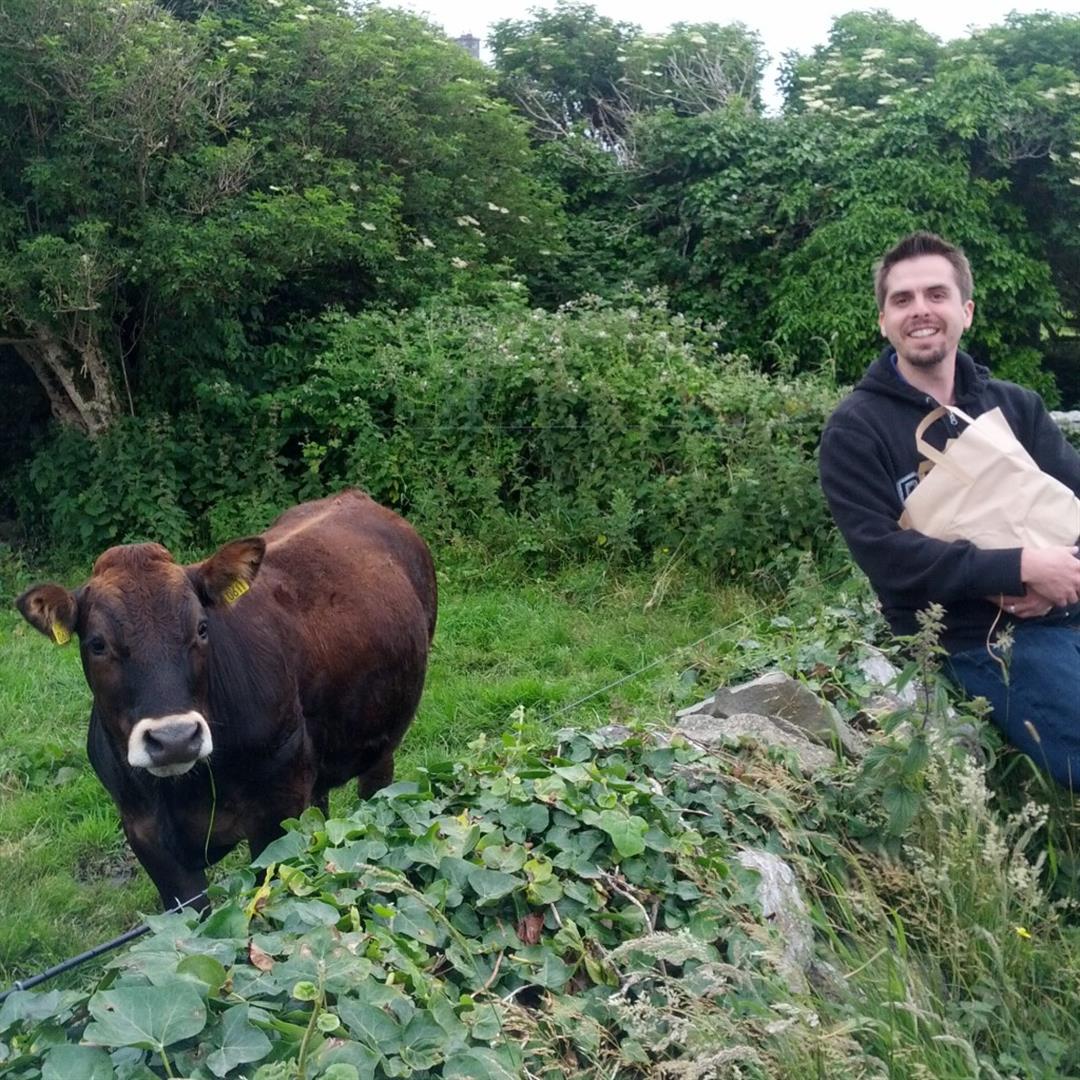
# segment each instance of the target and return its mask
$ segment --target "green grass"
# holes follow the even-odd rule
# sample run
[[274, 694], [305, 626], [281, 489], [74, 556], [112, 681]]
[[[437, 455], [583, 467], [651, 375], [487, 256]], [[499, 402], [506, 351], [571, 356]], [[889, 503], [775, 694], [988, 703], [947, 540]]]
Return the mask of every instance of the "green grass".
[[[426, 692], [418, 715], [398, 756], [397, 775], [405, 777], [432, 760], [469, 758], [474, 740], [499, 738], [523, 709], [523, 731], [536, 740], [566, 724], [581, 727], [634, 718], [661, 720], [705, 690], [683, 676], [690, 652], [679, 649], [718, 627], [736, 622], [756, 605], [741, 589], [713, 589], [701, 580], [663, 572], [616, 573], [601, 564], [570, 569], [550, 577], [523, 578], [520, 571], [468, 552], [438, 553], [441, 610]], [[75, 647], [55, 648], [9, 609], [0, 612], [0, 713], [5, 728], [0, 754], [0, 988], [125, 930], [157, 907], [156, 892], [126, 849], [115, 810], [85, 758], [84, 742], [90, 700]], [[660, 659], [662, 663], [569, 711], [560, 710]], [[351, 784], [334, 793], [333, 812], [343, 814], [357, 797]], [[23, 572], [9, 575], [12, 592], [27, 581]], [[230, 858], [233, 864], [247, 855], [243, 850]], [[78, 572], [63, 579], [73, 585]]]
[[[799, 873], [815, 928], [821, 986], [737, 1013], [687, 989], [677, 1019], [713, 1047], [760, 1047], [769, 1064], [753, 1075], [799, 1080], [807, 1076], [1080, 1078], [1080, 1022], [1074, 1005], [1080, 972], [1080, 826], [1076, 800], [1052, 790], [1014, 754], [987, 778], [949, 743], [934, 736], [925, 764], [905, 778], [918, 798], [918, 816], [887, 846], [882, 774], [864, 765], [806, 782], [764, 753], [725, 754], [720, 765], [732, 774], [732, 812], [784, 804], [774, 821], [781, 848]], [[674, 709], [737, 677], [775, 666], [796, 674], [851, 714], [866, 690], [852, 670], [859, 643], [879, 633], [865, 587], [821, 579], [810, 564], [800, 564], [771, 603], [737, 588], [719, 588], [665, 566], [623, 574], [598, 563], [540, 577], [469, 550], [439, 552], [441, 614], [425, 700], [397, 760], [399, 777], [444, 758], [475, 762], [505, 735], [512, 753], [548, 742], [557, 729], [620, 721], [667, 722]], [[82, 746], [89, 698], [74, 649], [56, 649], [9, 611], [0, 613], [0, 708], [5, 734], [0, 752], [0, 988], [135, 924], [158, 904], [152, 886], [127, 854], [112, 806], [87, 764]], [[907, 761], [910, 733], [874, 737], [886, 760]], [[344, 816], [356, 797], [351, 786], [335, 792], [331, 813]], [[53, 985], [71, 985], [102, 969], [96, 964]], [[924, 720], [935, 732], [957, 722], [942, 715]], [[16, 588], [26, 576], [18, 569], [3, 584]], [[766, 1025], [784, 1033], [766, 1046]]]

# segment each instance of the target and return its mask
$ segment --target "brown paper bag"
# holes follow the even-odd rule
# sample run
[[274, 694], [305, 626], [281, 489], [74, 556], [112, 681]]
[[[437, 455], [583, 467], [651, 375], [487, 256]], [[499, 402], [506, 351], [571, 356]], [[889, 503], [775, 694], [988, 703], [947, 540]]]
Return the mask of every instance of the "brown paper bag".
[[[1068, 487], [1040, 470], [1013, 433], [999, 407], [973, 420], [956, 407], [937, 407], [916, 427], [915, 438], [918, 451], [934, 465], [906, 500], [899, 524], [942, 540], [965, 539], [984, 549], [1025, 547], [1073, 546], [1080, 537], [1080, 501]], [[940, 452], [923, 439], [929, 426], [950, 411], [969, 426], [955, 439], [950, 439], [945, 450]]]

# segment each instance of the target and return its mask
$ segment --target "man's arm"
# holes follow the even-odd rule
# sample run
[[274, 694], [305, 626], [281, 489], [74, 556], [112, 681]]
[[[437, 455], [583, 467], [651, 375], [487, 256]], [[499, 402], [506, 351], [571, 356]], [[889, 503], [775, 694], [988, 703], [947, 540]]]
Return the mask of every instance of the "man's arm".
[[[1022, 391], [1027, 397], [1029, 428], [1020, 437], [1040, 469], [1059, 480], [1080, 497], [1080, 455], [1067, 439], [1049, 414], [1041, 398], [1032, 391]], [[1055, 606], [1064, 606], [1077, 603], [1080, 598], [1080, 562], [1075, 558], [1077, 547], [1058, 547], [1046, 549], [1025, 548], [1021, 560], [1021, 576], [1028, 593], [1047, 600]]]
[[1080, 560], [1076, 559], [1077, 548], [1055, 547], [1046, 549], [1028, 548], [1023, 549], [1021, 559], [1021, 578], [1028, 590], [1048, 600], [1055, 606], [1067, 606], [1080, 602]]
[[854, 557], [877, 591], [909, 594], [917, 606], [966, 598], [983, 598], [995, 594], [1016, 595], [1024, 593], [1021, 565], [1021, 549], [981, 550], [968, 541], [943, 542], [898, 525], [902, 503], [879, 440], [868, 431], [852, 424], [829, 422], [824, 433], [820, 453], [821, 482], [830, 510]]

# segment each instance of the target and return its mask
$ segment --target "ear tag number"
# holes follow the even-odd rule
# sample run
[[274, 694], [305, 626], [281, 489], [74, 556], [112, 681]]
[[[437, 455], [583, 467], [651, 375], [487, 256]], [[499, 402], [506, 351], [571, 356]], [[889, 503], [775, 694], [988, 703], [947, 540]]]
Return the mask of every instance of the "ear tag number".
[[52, 635], [56, 644], [60, 646], [68, 644], [71, 639], [71, 635], [65, 627], [58, 622], [54, 622], [51, 627]]
[[226, 603], [231, 605], [250, 590], [249, 584], [242, 579], [236, 579], [223, 591], [222, 596]]

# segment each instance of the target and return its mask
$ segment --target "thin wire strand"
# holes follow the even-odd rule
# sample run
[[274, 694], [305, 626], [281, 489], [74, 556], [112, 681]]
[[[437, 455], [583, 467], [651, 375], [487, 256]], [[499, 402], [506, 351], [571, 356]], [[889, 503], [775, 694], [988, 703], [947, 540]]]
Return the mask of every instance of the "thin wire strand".
[[[670, 653], [655, 660], [639, 669], [595, 690], [541, 718], [540, 723], [545, 723], [633, 679], [657, 666], [671, 661], [683, 653], [696, 648], [715, 637], [728, 632], [735, 627], [768, 610], [769, 605], [764, 603], [758, 607], [741, 615], [724, 626], [715, 629], [693, 642], [678, 647]], [[850, 568], [845, 566], [820, 579], [820, 584], [826, 584], [838, 577], [849, 572]], [[784, 593], [785, 601], [794, 593]]]

